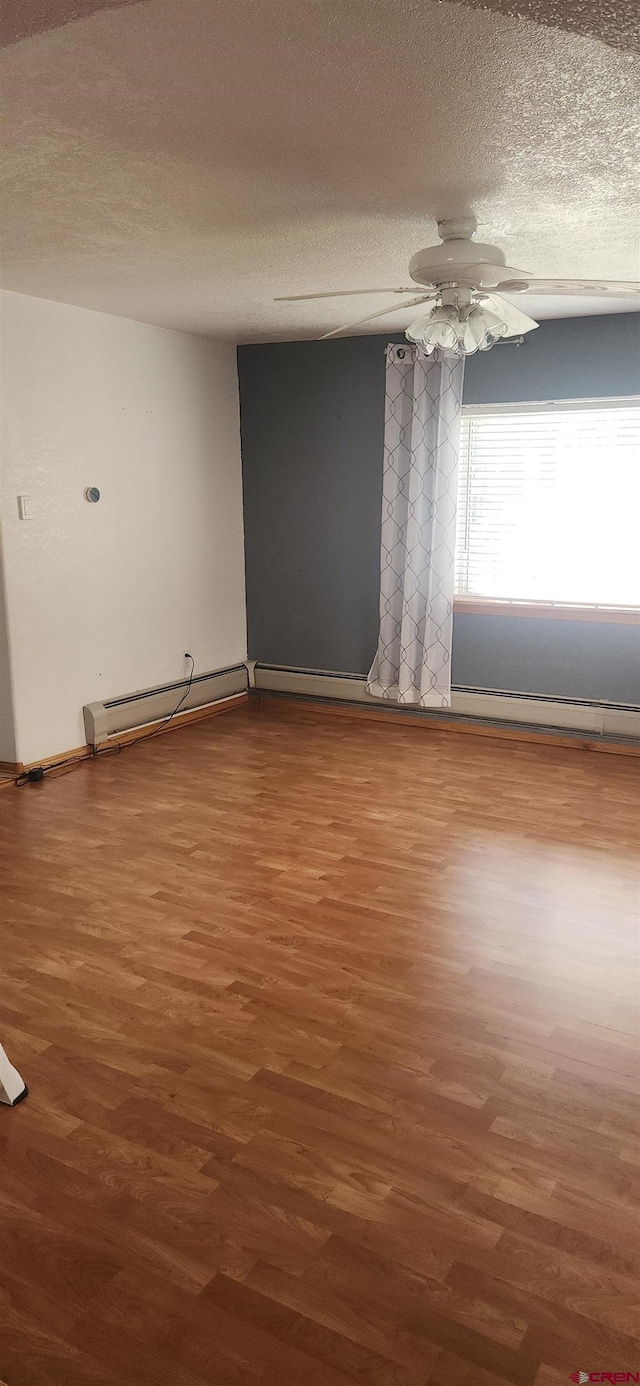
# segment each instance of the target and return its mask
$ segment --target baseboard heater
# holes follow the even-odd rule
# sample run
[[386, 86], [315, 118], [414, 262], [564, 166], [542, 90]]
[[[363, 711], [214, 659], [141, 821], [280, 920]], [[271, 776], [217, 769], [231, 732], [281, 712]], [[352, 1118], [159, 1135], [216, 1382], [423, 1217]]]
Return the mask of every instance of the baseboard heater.
[[432, 719], [470, 722], [474, 720], [497, 725], [514, 725], [632, 741], [640, 740], [640, 706], [558, 699], [500, 690], [453, 688], [451, 707], [431, 710], [404, 707], [367, 694], [365, 679], [357, 675], [256, 663], [249, 666], [251, 686], [268, 692], [326, 699], [336, 702], [351, 702], [397, 710], [398, 714], [423, 720]]
[[181, 699], [180, 714], [214, 705], [232, 696], [248, 691], [248, 667], [243, 664], [196, 676], [192, 679], [190, 689], [187, 679], [149, 689], [136, 691], [132, 694], [86, 705], [83, 710], [86, 739], [89, 746], [98, 746], [113, 736], [168, 718], [176, 708]]

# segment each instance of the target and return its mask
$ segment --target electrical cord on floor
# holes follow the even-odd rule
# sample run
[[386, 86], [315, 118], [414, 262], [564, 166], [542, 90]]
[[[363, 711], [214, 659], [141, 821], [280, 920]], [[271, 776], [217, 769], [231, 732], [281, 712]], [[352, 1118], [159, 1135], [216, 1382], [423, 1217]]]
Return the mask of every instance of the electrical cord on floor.
[[27, 784], [41, 782], [46, 778], [56, 778], [60, 776], [51, 773], [57, 770], [62, 774], [78, 768], [92, 758], [91, 754], [78, 757], [71, 761], [63, 759], [39, 768], [41, 773], [34, 773], [30, 771], [24, 771], [12, 777], [16, 787], [22, 787]]
[[[16, 787], [22, 787], [27, 784], [41, 782], [46, 778], [57, 778], [94, 760], [109, 755], [120, 754], [128, 745], [131, 749], [163, 732], [180, 710], [190, 693], [194, 677], [195, 665], [193, 657], [189, 652], [184, 657], [190, 661], [191, 665], [186, 688], [175, 707], [168, 716], [151, 731], [126, 743], [114, 743], [101, 747], [93, 747], [88, 755], [79, 756], [75, 760], [69, 761], [64, 759], [39, 768], [37, 774], [32, 771], [21, 772], [17, 775], [6, 777], [7, 781], [13, 781]], [[51, 774], [58, 769], [58, 774]]]
[[190, 694], [194, 675], [195, 666], [193, 656], [187, 652], [184, 657], [192, 662], [186, 689], [176, 706], [166, 719], [151, 731], [142, 736], [136, 738], [129, 744], [136, 746], [145, 741], [161, 733], [169, 724], [177, 714]]
[[64, 759], [40, 768], [43, 773], [35, 777], [28, 771], [22, 772], [17, 776], [11, 777], [17, 787], [22, 787], [26, 784], [42, 782], [45, 778], [58, 778], [65, 774], [78, 769], [96, 759], [115, 754], [119, 754], [125, 748], [120, 742], [103, 748], [95, 747], [90, 749], [89, 754], [82, 755], [73, 760]]

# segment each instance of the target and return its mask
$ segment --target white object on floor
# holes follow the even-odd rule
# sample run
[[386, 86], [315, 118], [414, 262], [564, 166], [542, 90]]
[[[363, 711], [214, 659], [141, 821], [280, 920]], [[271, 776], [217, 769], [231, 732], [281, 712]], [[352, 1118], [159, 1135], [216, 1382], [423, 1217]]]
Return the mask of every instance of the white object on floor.
[[26, 1085], [17, 1070], [11, 1065], [1, 1044], [0, 1045], [0, 1102], [9, 1105], [15, 1105], [27, 1092]]

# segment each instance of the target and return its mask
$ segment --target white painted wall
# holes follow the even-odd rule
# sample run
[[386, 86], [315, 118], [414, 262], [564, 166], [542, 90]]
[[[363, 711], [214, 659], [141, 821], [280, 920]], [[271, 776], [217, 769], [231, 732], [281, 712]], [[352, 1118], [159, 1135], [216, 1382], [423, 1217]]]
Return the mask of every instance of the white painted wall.
[[[28, 763], [84, 744], [83, 704], [168, 681], [185, 674], [184, 651], [194, 654], [197, 673], [242, 661], [246, 653], [241, 461], [235, 348], [228, 344], [13, 293], [3, 293], [3, 465], [0, 501], [13, 684], [17, 760]], [[18, 516], [17, 495], [30, 495], [34, 518], [22, 522]], [[98, 485], [103, 497], [97, 505], [87, 504], [82, 493], [87, 485]]]
[[0, 762], [6, 762], [11, 766], [16, 760], [15, 733], [8, 630], [8, 626], [2, 546], [0, 537]]

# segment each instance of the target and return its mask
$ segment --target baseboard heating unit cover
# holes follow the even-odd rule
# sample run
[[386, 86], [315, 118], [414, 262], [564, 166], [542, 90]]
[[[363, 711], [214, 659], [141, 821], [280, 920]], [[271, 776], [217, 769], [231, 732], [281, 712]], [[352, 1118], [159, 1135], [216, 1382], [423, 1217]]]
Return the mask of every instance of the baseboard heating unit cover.
[[432, 718], [514, 724], [606, 737], [640, 738], [640, 707], [562, 699], [501, 690], [453, 688], [450, 709], [434, 709], [398, 708], [397, 704], [367, 694], [364, 676], [333, 672], [293, 668], [256, 663], [251, 671], [252, 685], [258, 690], [368, 705], [397, 710], [399, 714], [424, 720]]
[[98, 746], [113, 736], [169, 717], [180, 702], [180, 713], [204, 708], [248, 690], [248, 677], [246, 665], [241, 664], [221, 670], [202, 674], [192, 678], [190, 689], [187, 678], [173, 683], [86, 705], [83, 710], [86, 739], [89, 746]]

